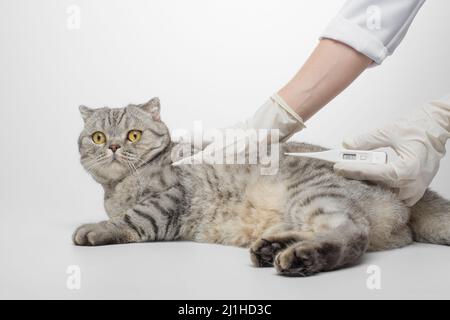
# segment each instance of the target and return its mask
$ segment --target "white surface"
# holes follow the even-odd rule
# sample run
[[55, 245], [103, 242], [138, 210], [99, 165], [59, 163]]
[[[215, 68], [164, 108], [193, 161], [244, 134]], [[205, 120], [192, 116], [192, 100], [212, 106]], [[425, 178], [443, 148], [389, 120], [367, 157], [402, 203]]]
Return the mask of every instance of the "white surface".
[[[111, 298], [136, 299], [307, 299], [352, 298], [356, 299], [425, 298], [450, 298], [450, 247], [418, 244], [392, 251], [367, 254], [359, 265], [346, 269], [320, 274], [307, 278], [287, 278], [276, 275], [273, 268], [255, 268], [251, 266], [248, 250], [226, 246], [181, 242], [152, 243], [106, 246], [102, 247], [76, 247], [71, 244], [70, 235], [76, 220], [49, 219], [36, 224], [34, 220], [17, 230], [11, 230], [10, 223], [2, 224], [0, 239], [1, 270], [0, 277], [0, 298], [22, 298], [107, 299]], [[65, 271], [69, 265], [78, 265], [81, 270], [81, 290], [70, 290], [65, 286], [68, 276]], [[381, 290], [369, 290], [365, 284], [368, 278], [367, 267], [377, 265], [381, 270]], [[20, 239], [11, 245], [13, 233]]]
[[[361, 266], [306, 279], [278, 278], [271, 269], [259, 270], [250, 267], [248, 253], [242, 249], [186, 243], [145, 244], [96, 248], [75, 248], [70, 243], [71, 233], [79, 223], [104, 219], [101, 188], [80, 168], [76, 142], [82, 123], [78, 110], [79, 103], [94, 106], [120, 106], [133, 102], [143, 102], [154, 96], [161, 96], [163, 118], [172, 129], [192, 129], [194, 120], [203, 120], [206, 128], [225, 127], [250, 115], [294, 74], [315, 46], [319, 35], [344, 1], [252, 0], [132, 0], [1, 0], [0, 6], [0, 210], [0, 297], [32, 298], [45, 297], [84, 298], [109, 297], [185, 298], [222, 298], [383, 297], [448, 296], [450, 247], [416, 246], [390, 252], [369, 255]], [[444, 30], [450, 30], [450, 1], [427, 1], [419, 13], [403, 43], [382, 66], [368, 70], [353, 85], [310, 121], [296, 139], [339, 148], [343, 137], [360, 133], [388, 122], [426, 101], [440, 96], [449, 90], [450, 48]], [[450, 160], [448, 156], [442, 161], [440, 170], [432, 187], [450, 199]], [[378, 263], [383, 269], [383, 290], [375, 292], [365, 288], [367, 264]], [[66, 267], [78, 263], [82, 269], [82, 290], [75, 292], [66, 289]], [[67, 30], [67, 7], [74, 4], [81, 8], [81, 29]]]

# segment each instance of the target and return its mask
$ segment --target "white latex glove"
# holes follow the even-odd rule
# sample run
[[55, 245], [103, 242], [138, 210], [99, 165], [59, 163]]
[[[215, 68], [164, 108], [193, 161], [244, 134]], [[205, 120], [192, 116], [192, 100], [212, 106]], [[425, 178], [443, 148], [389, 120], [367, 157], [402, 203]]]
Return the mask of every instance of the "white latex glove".
[[[285, 141], [294, 134], [305, 127], [304, 123], [301, 117], [296, 114], [279, 95], [275, 94], [265, 102], [256, 112], [252, 117], [229, 128], [239, 131], [265, 129], [279, 129], [278, 141]], [[232, 158], [242, 156], [248, 149], [248, 138], [244, 135], [227, 144], [224, 140], [220, 141], [215, 141], [207, 146], [203, 151], [174, 163], [173, 165], [200, 163], [216, 163], [214, 156], [220, 153], [219, 157]], [[260, 141], [265, 139], [270, 142], [270, 130], [267, 130], [268, 136], [258, 140]], [[219, 133], [226, 134], [226, 129], [221, 129]]]
[[384, 147], [391, 147], [400, 157], [394, 162], [382, 165], [339, 163], [335, 164], [334, 168], [336, 172], [350, 179], [379, 181], [390, 187], [399, 189], [399, 197], [409, 206], [414, 205], [422, 196], [439, 169], [439, 162], [445, 154], [445, 144], [450, 135], [450, 95], [431, 102], [425, 105], [408, 118], [400, 120], [381, 129], [344, 141], [344, 147], [351, 149], [369, 150]]

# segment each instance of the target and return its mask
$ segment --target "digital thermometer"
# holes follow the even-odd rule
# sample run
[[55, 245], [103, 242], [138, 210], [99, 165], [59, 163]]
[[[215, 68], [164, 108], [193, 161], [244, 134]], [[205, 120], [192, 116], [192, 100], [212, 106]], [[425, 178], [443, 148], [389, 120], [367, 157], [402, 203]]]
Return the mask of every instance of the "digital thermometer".
[[312, 158], [323, 160], [336, 163], [337, 162], [350, 162], [354, 163], [375, 164], [386, 164], [388, 158], [386, 152], [378, 151], [367, 151], [355, 150], [335, 149], [330, 150], [317, 152], [291, 153], [285, 153], [285, 155]]

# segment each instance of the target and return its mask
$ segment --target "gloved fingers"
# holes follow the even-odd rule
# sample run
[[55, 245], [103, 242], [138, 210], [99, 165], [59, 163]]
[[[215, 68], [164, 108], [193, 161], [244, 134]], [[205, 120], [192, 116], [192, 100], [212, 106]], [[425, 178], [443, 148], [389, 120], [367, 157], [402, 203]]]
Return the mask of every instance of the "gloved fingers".
[[425, 190], [418, 190], [418, 189], [411, 186], [405, 186], [407, 187], [400, 188], [400, 191], [398, 195], [401, 200], [404, 201], [405, 204], [410, 207], [414, 205], [416, 202], [420, 200], [425, 192]]
[[177, 161], [171, 164], [174, 166], [177, 166], [187, 164], [193, 164], [194, 162], [194, 156], [190, 156], [185, 158], [184, 158]]
[[257, 149], [253, 148], [249, 148], [249, 141], [245, 135], [243, 137], [239, 137], [225, 145], [222, 141], [215, 142], [207, 146], [204, 150], [193, 155], [194, 156], [187, 157], [173, 163], [172, 165], [176, 166], [182, 164], [199, 164], [203, 163], [208, 164], [224, 164], [229, 159], [234, 159], [236, 155], [245, 155], [247, 150], [249, 149], [249, 152], [257, 152]]
[[206, 155], [205, 156], [203, 151], [197, 153], [192, 156], [187, 157], [179, 160], [171, 164], [174, 166], [189, 164], [200, 164], [202, 163], [211, 164], [213, 163], [213, 159], [212, 159]]
[[394, 168], [389, 164], [380, 164], [376, 165], [372, 164], [357, 164], [341, 162], [334, 165], [334, 171], [338, 174], [350, 179], [359, 180], [366, 180], [378, 182], [381, 182], [389, 187], [396, 188], [401, 186], [401, 182], [398, 180], [398, 176]]
[[401, 187], [399, 191], [398, 196], [401, 200], [405, 200], [410, 198], [416, 196], [418, 190], [411, 185], [407, 185], [402, 187]]
[[413, 206], [422, 198], [423, 194], [419, 196], [419, 195], [414, 196], [404, 200], [403, 201], [408, 207], [412, 207]]
[[[183, 144], [189, 144], [195, 148], [196, 149], [203, 149], [215, 141], [215, 137], [205, 134], [201, 132], [197, 133], [198, 132], [193, 132], [181, 130], [173, 130], [171, 133], [171, 139], [174, 143]], [[201, 139], [196, 139], [195, 137], [197, 134], [200, 135]]]
[[344, 139], [343, 144], [345, 148], [357, 150], [368, 150], [380, 148], [385, 147], [390, 147], [390, 142], [380, 130], [376, 130], [371, 132], [363, 134], [353, 137]]

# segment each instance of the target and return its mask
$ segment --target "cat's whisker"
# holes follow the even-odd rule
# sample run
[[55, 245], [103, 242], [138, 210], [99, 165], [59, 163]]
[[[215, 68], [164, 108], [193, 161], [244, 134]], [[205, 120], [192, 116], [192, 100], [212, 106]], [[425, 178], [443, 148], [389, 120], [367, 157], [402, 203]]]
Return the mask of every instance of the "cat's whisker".
[[140, 176], [138, 172], [136, 167], [135, 167], [133, 163], [129, 162], [126, 163], [130, 166], [130, 167], [134, 173], [132, 173], [136, 178], [139, 191], [139, 196], [142, 195], [143, 189], [143, 184], [140, 178]]
[[107, 156], [106, 154], [102, 154], [98, 156], [93, 159], [89, 159], [85, 161], [83, 161], [81, 162], [85, 165], [89, 165], [93, 163], [95, 163], [99, 161], [102, 161], [104, 157], [105, 159]]
[[130, 173], [132, 176], [136, 176], [136, 180], [138, 188], [139, 196], [142, 194], [142, 187], [141, 182], [138, 175], [137, 176], [137, 172], [135, 168], [130, 161], [126, 161], [126, 165], [128, 166]]
[[86, 170], [87, 171], [92, 174], [96, 173], [93, 171], [98, 168], [101, 164], [102, 163], [97, 162], [99, 163], [96, 163], [87, 168], [85, 168]]
[[97, 168], [101, 165], [103, 164], [104, 160], [105, 160], [109, 157], [105, 154], [103, 155], [98, 157], [89, 162], [87, 163], [89, 164], [85, 164], [85, 168], [89, 173], [93, 173], [93, 170]]
[[[138, 166], [139, 166], [145, 163], [146, 162], [139, 157], [135, 155], [129, 154], [129, 155], [122, 153], [121, 156], [122, 159], [126, 161], [131, 163], [134, 166], [133, 162], [137, 162]], [[135, 168], [136, 170], [136, 167]]]
[[123, 157], [128, 159], [129, 160], [142, 162], [146, 162], [143, 160], [138, 156], [128, 152], [122, 152], [122, 155]]
[[103, 154], [99, 156], [84, 163], [86, 165], [88, 165], [102, 161], [107, 158], [107, 155], [105, 154]]

